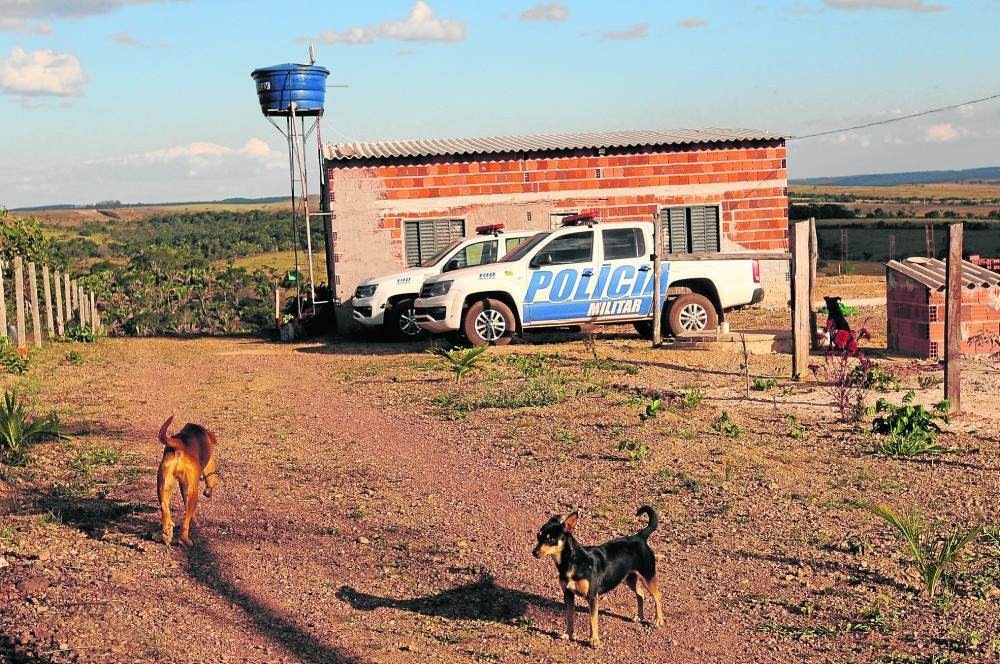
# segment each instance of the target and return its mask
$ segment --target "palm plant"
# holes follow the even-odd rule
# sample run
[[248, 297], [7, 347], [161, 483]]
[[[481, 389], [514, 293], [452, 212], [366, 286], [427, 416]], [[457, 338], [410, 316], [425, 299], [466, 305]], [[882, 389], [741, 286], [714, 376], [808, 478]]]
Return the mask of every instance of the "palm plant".
[[899, 515], [888, 506], [880, 505], [866, 505], [867, 509], [889, 523], [898, 535], [904, 540], [912, 555], [928, 596], [934, 597], [944, 572], [960, 558], [966, 546], [978, 538], [982, 532], [982, 526], [977, 526], [965, 531], [957, 530], [946, 535], [938, 546], [927, 539], [925, 529], [918, 513], [914, 512], [907, 516]]
[[21, 465], [26, 461], [28, 448], [35, 443], [46, 438], [64, 438], [56, 415], [52, 413], [46, 416], [34, 416], [13, 391], [7, 390], [0, 405], [0, 461], [13, 465]]
[[454, 373], [456, 382], [460, 381], [464, 376], [474, 370], [481, 370], [480, 358], [488, 348], [486, 345], [467, 349], [456, 348], [449, 350], [439, 347], [430, 348], [426, 352], [441, 358], [450, 370]]

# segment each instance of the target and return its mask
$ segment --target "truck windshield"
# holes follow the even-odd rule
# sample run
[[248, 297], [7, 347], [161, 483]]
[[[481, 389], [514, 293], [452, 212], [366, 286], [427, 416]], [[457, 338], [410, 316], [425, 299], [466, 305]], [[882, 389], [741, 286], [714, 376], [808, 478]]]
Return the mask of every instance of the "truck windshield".
[[420, 267], [432, 267], [438, 263], [443, 257], [453, 250], [463, 242], [466, 241], [463, 239], [459, 239], [454, 241], [436, 253], [424, 262], [420, 264]]
[[512, 262], [518, 260], [534, 247], [551, 234], [547, 232], [542, 232], [528, 238], [506, 256], [499, 262]]

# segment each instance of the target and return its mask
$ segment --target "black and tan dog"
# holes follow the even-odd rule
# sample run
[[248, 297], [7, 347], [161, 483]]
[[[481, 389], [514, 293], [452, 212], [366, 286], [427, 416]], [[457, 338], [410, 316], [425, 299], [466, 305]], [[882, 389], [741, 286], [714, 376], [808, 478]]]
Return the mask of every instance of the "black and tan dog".
[[175, 487], [179, 487], [184, 502], [185, 512], [179, 540], [186, 545], [191, 546], [189, 532], [198, 500], [199, 481], [205, 480], [204, 496], [210, 498], [219, 478], [216, 468], [215, 451], [217, 442], [214, 434], [201, 425], [188, 423], [174, 436], [168, 435], [168, 429], [173, 419], [172, 415], [162, 425], [159, 434], [159, 440], [164, 446], [163, 456], [159, 466], [157, 481], [157, 490], [161, 511], [162, 540], [168, 545], [172, 542], [174, 525], [171, 515], [170, 503]]
[[537, 544], [532, 553], [536, 558], [553, 555], [558, 570], [565, 604], [566, 631], [563, 638], [573, 639], [575, 610], [575, 594], [585, 597], [589, 605], [590, 621], [590, 644], [595, 647], [600, 645], [598, 621], [599, 596], [612, 590], [624, 580], [636, 594], [637, 609], [636, 622], [644, 619], [644, 599], [650, 595], [655, 603], [655, 628], [663, 625], [662, 601], [656, 577], [655, 556], [647, 542], [648, 537], [658, 526], [658, 516], [650, 506], [643, 506], [637, 511], [637, 515], [647, 514], [648, 524], [634, 535], [613, 540], [601, 545], [589, 547], [578, 543], [573, 534], [578, 518], [576, 511], [564, 518], [554, 517], [544, 524], [537, 535]]

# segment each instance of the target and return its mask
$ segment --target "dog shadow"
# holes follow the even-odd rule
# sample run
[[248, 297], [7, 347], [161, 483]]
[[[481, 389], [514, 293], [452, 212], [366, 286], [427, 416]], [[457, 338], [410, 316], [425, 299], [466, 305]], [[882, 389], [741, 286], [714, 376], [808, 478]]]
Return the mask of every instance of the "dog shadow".
[[[564, 608], [563, 603], [542, 596], [497, 585], [491, 575], [481, 575], [478, 580], [430, 595], [407, 599], [377, 596], [359, 591], [349, 586], [342, 586], [337, 593], [337, 597], [358, 611], [371, 611], [381, 608], [388, 608], [405, 611], [431, 617], [439, 617], [454, 620], [483, 621], [510, 624], [525, 615], [530, 607], [561, 614]], [[626, 620], [631, 619], [613, 612], [602, 610], [603, 615]], [[551, 636], [557, 633], [541, 630], [534, 630]], [[577, 612], [587, 610], [577, 604]]]

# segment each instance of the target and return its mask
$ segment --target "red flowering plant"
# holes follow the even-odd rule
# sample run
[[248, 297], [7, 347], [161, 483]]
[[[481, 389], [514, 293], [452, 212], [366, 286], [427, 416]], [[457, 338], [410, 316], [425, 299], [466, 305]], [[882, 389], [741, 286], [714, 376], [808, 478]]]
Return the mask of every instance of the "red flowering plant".
[[829, 336], [821, 335], [824, 340], [829, 339], [830, 343], [822, 364], [810, 364], [809, 369], [819, 386], [832, 396], [839, 410], [841, 421], [857, 421], [865, 411], [865, 400], [872, 383], [870, 375], [875, 365], [865, 354], [859, 345], [859, 341], [870, 340], [871, 335], [864, 326], [856, 333], [849, 330], [833, 330], [832, 321], [828, 321], [827, 332]]

